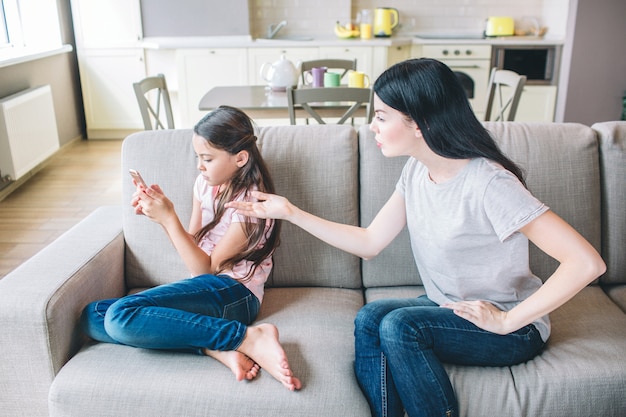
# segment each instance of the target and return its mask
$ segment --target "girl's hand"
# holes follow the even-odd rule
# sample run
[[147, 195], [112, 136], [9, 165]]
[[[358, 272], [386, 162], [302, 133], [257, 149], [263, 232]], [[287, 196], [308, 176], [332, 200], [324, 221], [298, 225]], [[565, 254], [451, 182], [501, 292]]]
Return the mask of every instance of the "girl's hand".
[[518, 329], [509, 329], [506, 322], [507, 312], [502, 311], [489, 302], [477, 300], [478, 301], [463, 301], [445, 304], [440, 307], [452, 309], [455, 314], [471, 322], [482, 329], [501, 335], [507, 334]]
[[131, 198], [131, 205], [134, 209], [135, 214], [139, 215], [143, 215], [142, 209], [140, 203], [139, 205], [140, 199], [140, 194], [144, 192], [144, 188], [143, 185], [139, 184], [133, 180], [133, 182], [136, 187], [136, 189]]
[[173, 204], [164, 194], [160, 187], [157, 185], [152, 185], [148, 188], [140, 187], [133, 197], [132, 201], [135, 205], [135, 212], [139, 214], [143, 214], [151, 220], [163, 225], [170, 219], [177, 216], [176, 215]]
[[289, 201], [285, 198], [277, 195], [269, 194], [258, 191], [254, 191], [250, 194], [259, 201], [257, 202], [235, 201], [228, 202], [226, 205], [227, 208], [235, 208], [238, 213], [246, 216], [269, 219], [285, 219], [293, 213], [293, 207]]

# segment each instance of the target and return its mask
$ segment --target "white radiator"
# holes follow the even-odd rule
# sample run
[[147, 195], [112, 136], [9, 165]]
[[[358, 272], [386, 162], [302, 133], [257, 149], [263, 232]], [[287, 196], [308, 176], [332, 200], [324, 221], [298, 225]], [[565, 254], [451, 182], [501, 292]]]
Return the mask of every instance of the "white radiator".
[[0, 99], [0, 176], [6, 180], [17, 180], [53, 154], [59, 147], [59, 140], [53, 103], [50, 86], [45, 85], [25, 90], [4, 98]]

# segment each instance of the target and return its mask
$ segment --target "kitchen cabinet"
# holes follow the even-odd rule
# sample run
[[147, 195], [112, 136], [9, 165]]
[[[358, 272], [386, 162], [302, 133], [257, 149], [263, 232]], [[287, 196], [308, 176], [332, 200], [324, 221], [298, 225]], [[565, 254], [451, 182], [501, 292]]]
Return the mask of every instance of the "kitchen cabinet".
[[176, 53], [179, 112], [181, 123], [180, 128], [191, 128], [206, 114], [198, 109], [198, 104], [203, 95], [211, 88], [221, 85], [248, 85], [248, 57], [246, 48], [226, 48], [200, 49], [179, 49]]
[[78, 56], [78, 60], [87, 128], [87, 136], [91, 139], [97, 139], [120, 138], [133, 131], [143, 129], [143, 125], [132, 84], [145, 76], [145, 69], [143, 55], [143, 49], [85, 49]]
[[[320, 59], [356, 59], [357, 63], [357, 70], [363, 72], [369, 76], [371, 82], [373, 82], [372, 75], [372, 47], [359, 46], [331, 47], [325, 46], [320, 48]], [[343, 81], [347, 80], [345, 77]]]
[[251, 85], [264, 85], [268, 83], [261, 77], [260, 71], [264, 63], [273, 63], [279, 60], [283, 54], [290, 61], [298, 68], [298, 62], [303, 61], [314, 60], [319, 58], [319, 47], [289, 47], [285, 48], [269, 47], [267, 48], [248, 48], [248, 80]]
[[370, 73], [371, 81], [374, 82], [377, 77], [388, 68], [394, 64], [410, 58], [411, 54], [411, 45], [397, 45], [388, 47], [377, 46], [372, 48], [372, 68]]
[[411, 45], [398, 45], [389, 47], [387, 53], [388, 53], [387, 60], [387, 67], [399, 62], [409, 59], [411, 50]]
[[523, 89], [515, 118], [515, 121], [534, 122], [550, 122], [554, 121], [555, 109], [557, 93], [557, 86], [543, 85], [526, 85]]

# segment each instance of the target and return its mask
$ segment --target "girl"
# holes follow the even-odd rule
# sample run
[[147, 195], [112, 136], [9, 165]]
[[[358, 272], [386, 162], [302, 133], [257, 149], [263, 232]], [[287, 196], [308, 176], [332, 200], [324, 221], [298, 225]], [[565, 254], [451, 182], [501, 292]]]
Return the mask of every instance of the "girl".
[[[570, 226], [529, 193], [518, 167], [504, 155], [471, 110], [463, 88], [449, 68], [435, 59], [413, 59], [394, 65], [384, 72], [374, 84], [375, 119], [370, 126], [381, 152], [387, 157], [410, 155], [393, 194], [367, 228], [336, 224], [306, 213], [281, 197], [264, 193], [252, 193], [261, 201], [228, 203], [244, 215], [288, 220], [330, 244], [366, 259], [376, 256], [407, 224], [414, 255], [427, 295], [414, 299], [389, 299], [365, 304], [355, 319], [355, 370], [357, 378], [375, 416], [436, 416], [456, 416], [459, 412], [454, 392], [442, 362], [483, 366], [508, 366], [529, 360], [540, 352], [550, 333], [548, 313], [559, 307], [606, 270], [604, 263], [594, 248]], [[528, 240], [561, 263], [544, 285], [529, 269]]]
[[276, 327], [270, 324], [250, 325], [256, 318], [264, 292], [264, 285], [272, 267], [272, 254], [279, 241], [280, 222], [246, 218], [225, 207], [228, 201], [248, 201], [252, 190], [273, 192], [274, 186], [257, 146], [252, 122], [242, 111], [231, 107], [222, 106], [207, 115], [195, 126], [192, 141], [200, 173], [195, 181], [192, 213], [188, 232], [182, 226], [172, 204], [157, 184], [147, 187], [134, 181], [137, 188], [131, 202], [136, 212], [161, 225], [194, 278], [159, 286], [133, 295], [91, 303], [84, 310], [82, 320], [85, 332], [95, 340], [146, 348], [190, 351], [212, 356], [230, 368], [238, 380], [255, 378], [262, 367], [291, 391], [300, 389], [302, 383], [292, 374], [284, 350], [280, 344]]

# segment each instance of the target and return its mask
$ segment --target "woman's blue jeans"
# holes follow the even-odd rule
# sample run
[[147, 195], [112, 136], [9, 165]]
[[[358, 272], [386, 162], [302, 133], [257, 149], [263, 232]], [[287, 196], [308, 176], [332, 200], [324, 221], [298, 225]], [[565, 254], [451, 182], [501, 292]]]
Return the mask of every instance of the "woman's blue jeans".
[[509, 366], [529, 360], [541, 351], [544, 344], [537, 329], [532, 324], [507, 335], [498, 335], [481, 329], [465, 319], [459, 317], [450, 309], [440, 307], [423, 295], [418, 298], [380, 300], [366, 304], [359, 312], [355, 321], [355, 372], [361, 388], [368, 400], [373, 416], [403, 417], [405, 411], [411, 417], [458, 416], [458, 404], [451, 384], [442, 363], [483, 366]]
[[110, 299], [93, 302], [86, 306], [82, 313], [81, 322], [84, 332], [97, 341], [121, 344], [144, 348], [186, 351], [201, 354], [203, 349], [227, 351], [237, 349], [244, 339], [248, 325], [254, 321], [260, 308], [259, 300], [250, 290], [236, 280], [224, 275], [202, 275], [197, 277], [155, 287], [142, 292], [117, 299]]

